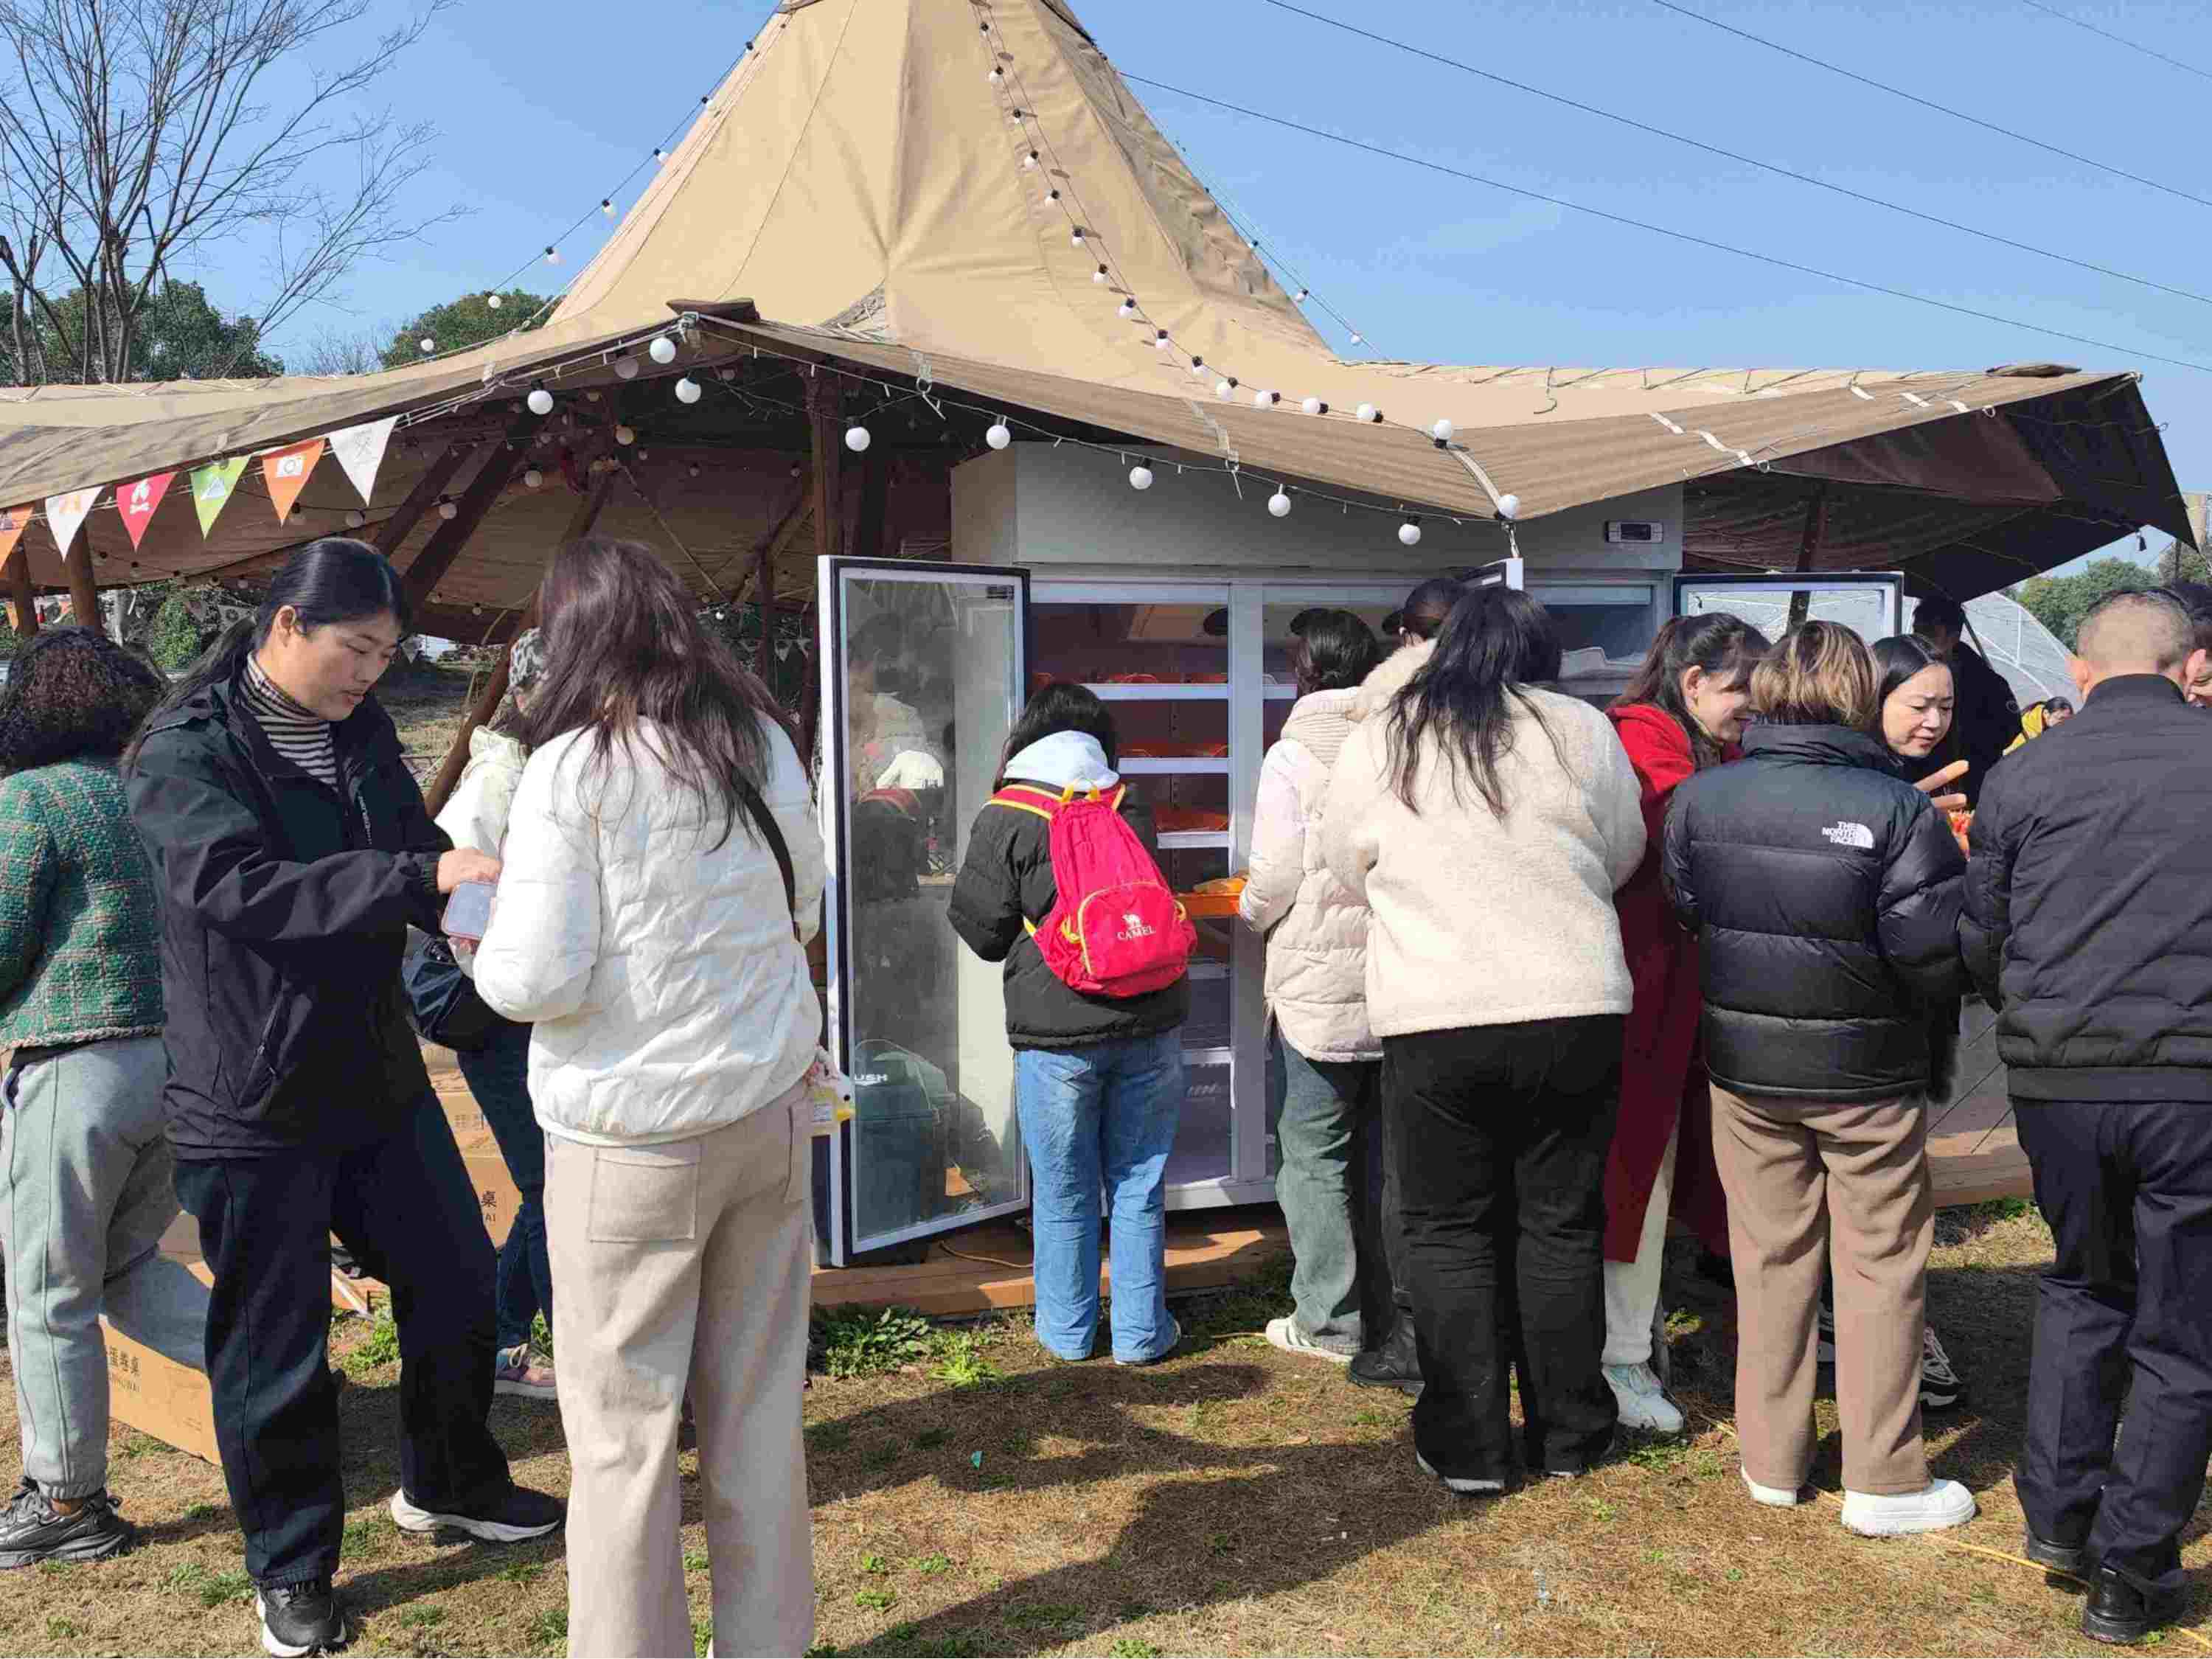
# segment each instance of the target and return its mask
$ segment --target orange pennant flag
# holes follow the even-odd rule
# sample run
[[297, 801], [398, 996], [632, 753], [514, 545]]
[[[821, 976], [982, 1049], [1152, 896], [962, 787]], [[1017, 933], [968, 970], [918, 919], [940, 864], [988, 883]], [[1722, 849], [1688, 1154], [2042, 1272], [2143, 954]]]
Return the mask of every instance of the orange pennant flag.
[[134, 550], [139, 548], [150, 520], [176, 474], [173, 471], [149, 476], [133, 483], [118, 487], [117, 493], [118, 506]]
[[6, 508], [0, 512], [0, 562], [3, 562], [13, 551], [27, 526], [35, 509], [35, 503]]
[[325, 447], [325, 440], [320, 437], [263, 455], [262, 466], [269, 494], [281, 523], [285, 521]]

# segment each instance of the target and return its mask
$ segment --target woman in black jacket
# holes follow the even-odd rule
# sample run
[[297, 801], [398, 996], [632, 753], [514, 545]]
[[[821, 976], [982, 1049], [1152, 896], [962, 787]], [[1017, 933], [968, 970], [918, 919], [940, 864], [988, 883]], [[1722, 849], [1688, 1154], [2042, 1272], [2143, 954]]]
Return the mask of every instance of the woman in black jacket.
[[469, 1182], [404, 1015], [398, 975], [408, 926], [438, 927], [443, 896], [464, 881], [497, 879], [497, 860], [451, 846], [428, 816], [391, 720], [370, 694], [409, 629], [409, 603], [387, 562], [366, 544], [332, 538], [301, 549], [276, 574], [255, 618], [233, 626], [150, 715], [125, 765], [131, 811], [161, 894], [168, 1127], [179, 1198], [196, 1218], [214, 1280], [205, 1341], [218, 1442], [270, 1654], [298, 1656], [343, 1643], [347, 1623], [331, 1593], [345, 1515], [335, 1390], [326, 1361], [330, 1235], [392, 1290], [401, 1348], [402, 1486], [391, 1503], [398, 1526], [502, 1540], [538, 1536], [560, 1524], [556, 1501], [516, 1486], [487, 1425], [494, 1367], [494, 1256]]
[[1963, 1486], [1928, 1478], [1918, 1396], [1933, 1205], [1925, 1155], [1925, 1097], [1930, 1083], [1929, 1007], [1958, 996], [1963, 980], [1956, 939], [1965, 863], [1942, 812], [1898, 772], [1878, 730], [1877, 675], [1869, 650], [1847, 628], [1812, 622], [1791, 631], [1753, 672], [1745, 761], [1699, 773], [1680, 787], [1666, 826], [1662, 877], [1679, 915], [1699, 937], [1717, 1158], [1727, 1194], [1740, 1322], [1736, 1406], [1745, 1481], [1757, 1502], [1784, 1507], [1800, 1503], [1815, 1444], [1816, 1308], [1832, 1253], [1836, 1285], [1836, 1389], [1844, 1438], [1845, 1527], [1875, 1535], [1964, 1525], [1976, 1507]]

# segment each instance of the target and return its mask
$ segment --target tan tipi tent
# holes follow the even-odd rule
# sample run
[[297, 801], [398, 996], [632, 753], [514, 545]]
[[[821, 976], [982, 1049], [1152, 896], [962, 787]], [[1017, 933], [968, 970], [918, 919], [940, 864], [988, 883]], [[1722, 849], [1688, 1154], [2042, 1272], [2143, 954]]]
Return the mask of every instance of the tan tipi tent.
[[[1369, 504], [1489, 520], [1509, 497], [1522, 520], [1686, 480], [1686, 563], [1766, 568], [1903, 568], [1923, 586], [1971, 595], [2020, 578], [2146, 524], [2193, 533], [2134, 374], [2043, 365], [1944, 371], [1444, 366], [1345, 361], [1333, 352], [1183, 164], [1063, 0], [787, 0], [544, 327], [456, 357], [359, 378], [19, 390], [0, 396], [0, 503], [271, 449], [388, 415], [404, 421], [370, 504], [325, 459], [289, 523], [242, 498], [204, 537], [185, 490], [163, 501], [137, 550], [106, 496], [66, 573], [41, 524], [21, 544], [33, 585], [244, 570], [306, 538], [343, 531], [356, 512], [434, 603], [428, 625], [465, 638], [484, 633], [526, 595], [548, 548], [584, 517], [653, 542], [705, 593], [737, 592], [764, 565], [782, 592], [801, 592], [817, 547], [941, 550], [949, 530], [938, 497], [950, 461], [978, 449], [989, 410], [1051, 435], [1149, 447]], [[878, 411], [892, 458], [852, 466], [835, 439], [843, 409]], [[683, 319], [683, 355], [623, 381], [610, 365]], [[541, 380], [558, 404], [542, 422], [519, 400]], [[678, 374], [707, 386], [696, 405], [670, 396]]]

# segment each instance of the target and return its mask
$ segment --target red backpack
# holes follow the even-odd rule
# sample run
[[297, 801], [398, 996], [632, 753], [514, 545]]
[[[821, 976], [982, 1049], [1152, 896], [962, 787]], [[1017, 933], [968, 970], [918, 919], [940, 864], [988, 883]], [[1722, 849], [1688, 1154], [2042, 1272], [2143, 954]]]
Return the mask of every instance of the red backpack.
[[1036, 814], [1049, 825], [1048, 855], [1056, 888], [1055, 903], [1041, 923], [1024, 923], [1051, 972], [1081, 994], [1130, 999], [1165, 988], [1182, 977], [1196, 941], [1194, 929], [1141, 842], [1119, 811], [1127, 787], [1103, 796], [1097, 788], [1062, 790], [1019, 783], [1009, 785], [993, 797], [990, 805]]

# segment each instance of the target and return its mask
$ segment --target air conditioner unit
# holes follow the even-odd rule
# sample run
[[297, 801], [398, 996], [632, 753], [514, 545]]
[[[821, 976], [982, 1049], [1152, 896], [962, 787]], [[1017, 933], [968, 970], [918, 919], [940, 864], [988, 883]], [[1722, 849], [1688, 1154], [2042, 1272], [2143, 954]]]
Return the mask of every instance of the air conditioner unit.
[[1607, 543], [1650, 545], [1662, 543], [1666, 538], [1666, 527], [1662, 522], [1645, 520], [1613, 520], [1606, 522], [1606, 538]]

